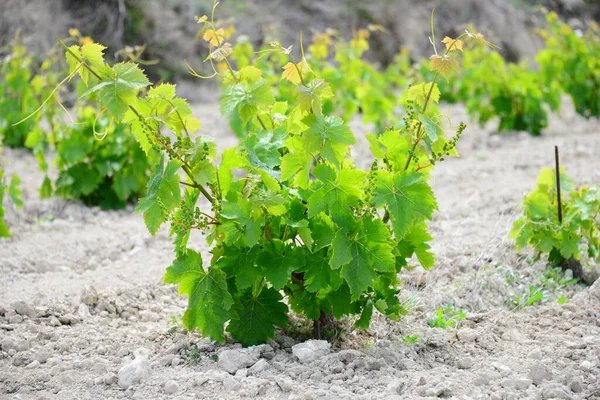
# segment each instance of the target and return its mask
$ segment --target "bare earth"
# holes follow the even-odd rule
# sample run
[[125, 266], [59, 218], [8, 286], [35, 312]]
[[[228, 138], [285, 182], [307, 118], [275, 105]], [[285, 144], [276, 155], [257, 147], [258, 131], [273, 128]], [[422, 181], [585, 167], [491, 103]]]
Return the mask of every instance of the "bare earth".
[[[592, 286], [574, 285], [558, 290], [545, 304], [508, 312], [506, 301], [527, 290], [528, 285], [538, 283], [546, 264], [532, 261], [530, 253], [518, 254], [507, 237], [524, 193], [533, 188], [539, 169], [553, 166], [553, 145], [559, 145], [563, 165], [578, 184], [600, 182], [600, 123], [564, 111], [562, 116], [553, 116], [544, 136], [536, 139], [525, 134], [492, 135], [492, 127], [479, 128], [473, 122], [458, 147], [463, 157], [440, 163], [432, 181], [441, 208], [431, 224], [438, 264], [431, 271], [413, 270], [402, 275], [406, 283], [402, 297], [416, 301], [412, 313], [398, 324], [375, 315], [370, 331], [348, 333], [331, 349], [316, 353], [315, 360], [299, 360], [290, 347], [305, 340], [306, 322], [294, 317], [290, 332], [280, 332], [268, 345], [245, 349], [234, 343], [218, 345], [183, 330], [172, 321], [185, 309], [186, 300], [178, 296], [175, 288], [161, 283], [162, 275], [174, 256], [166, 228], [153, 239], [145, 229], [141, 216], [129, 210], [109, 213], [61, 199], [40, 200], [36, 190], [42, 180], [33, 157], [26, 152], [6, 149], [3, 160], [8, 173], [18, 173], [23, 181], [25, 208], [17, 211], [7, 204], [13, 238], [0, 240], [0, 399], [158, 399], [233, 398], [314, 399], [321, 398], [408, 399], [437, 397], [463, 399], [600, 399], [600, 280]], [[236, 144], [214, 105], [199, 104], [195, 108], [206, 134], [213, 135], [221, 148]], [[425, 320], [448, 301], [470, 312], [456, 329], [430, 329]], [[353, 151], [363, 165], [370, 164], [364, 138], [359, 137], [361, 144]], [[461, 106], [447, 107], [455, 122], [467, 119]], [[193, 247], [209, 254], [200, 236], [193, 239]], [[402, 343], [406, 335], [419, 336], [418, 344]], [[354, 122], [357, 137], [368, 130]], [[556, 298], [566, 296], [570, 299], [561, 306]]]

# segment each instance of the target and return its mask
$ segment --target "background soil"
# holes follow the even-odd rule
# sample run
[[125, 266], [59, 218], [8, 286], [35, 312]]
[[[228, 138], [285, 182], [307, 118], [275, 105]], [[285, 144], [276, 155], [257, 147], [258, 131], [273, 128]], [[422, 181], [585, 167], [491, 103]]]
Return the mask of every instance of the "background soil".
[[[293, 317], [288, 331], [281, 331], [267, 345], [243, 350], [235, 342], [218, 345], [182, 330], [171, 318], [181, 316], [187, 300], [178, 296], [175, 288], [161, 283], [162, 275], [174, 256], [166, 228], [151, 239], [140, 216], [131, 209], [110, 213], [60, 199], [40, 200], [36, 189], [42, 181], [34, 159], [28, 152], [6, 149], [3, 161], [8, 174], [18, 173], [23, 181], [25, 208], [19, 211], [8, 205], [7, 219], [14, 236], [0, 241], [0, 398], [12, 399], [227, 398], [315, 399], [320, 398], [408, 399], [421, 398], [492, 399], [600, 399], [600, 280], [591, 287], [572, 285], [560, 290], [543, 305], [534, 305], [515, 312], [508, 311], [505, 302], [536, 284], [546, 268], [544, 262], [533, 262], [529, 253], [517, 254], [507, 236], [524, 194], [533, 188], [539, 169], [552, 166], [554, 145], [561, 147], [562, 163], [572, 178], [580, 184], [600, 182], [600, 140], [598, 120], [586, 120], [576, 116], [566, 100], [563, 115], [554, 115], [544, 135], [537, 139], [521, 133], [495, 135], [491, 125], [480, 128], [471, 123], [458, 146], [463, 157], [439, 164], [432, 183], [440, 204], [431, 226], [437, 266], [428, 272], [418, 269], [405, 273], [402, 298], [415, 301], [411, 314], [397, 324], [375, 315], [370, 331], [347, 332], [332, 349], [317, 350], [313, 360], [304, 359], [293, 345], [304, 343], [309, 326], [302, 319]], [[196, 104], [193, 109], [203, 124], [203, 133], [212, 135], [222, 149], [237, 143], [213, 104]], [[427, 327], [426, 318], [449, 302], [470, 312], [457, 328], [435, 329]], [[363, 135], [370, 130], [356, 121], [352, 125], [360, 143], [352, 150], [361, 164], [370, 165]], [[467, 119], [462, 106], [446, 107], [454, 122]], [[201, 237], [194, 237], [191, 245], [209, 256]], [[406, 335], [419, 336], [418, 344], [403, 343]], [[564, 305], [557, 302], [558, 296], [570, 297]]]

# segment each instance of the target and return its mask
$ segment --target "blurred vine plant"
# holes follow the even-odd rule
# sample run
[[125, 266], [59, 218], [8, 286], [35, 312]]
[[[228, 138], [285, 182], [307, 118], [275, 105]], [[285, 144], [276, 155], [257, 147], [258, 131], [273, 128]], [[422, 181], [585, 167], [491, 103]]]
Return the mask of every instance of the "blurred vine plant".
[[576, 278], [582, 278], [582, 265], [585, 260], [595, 263], [600, 262], [600, 185], [590, 185], [577, 188], [562, 169], [560, 175], [562, 197], [560, 218], [557, 212], [558, 205], [557, 188], [555, 177], [556, 170], [546, 168], [541, 171], [536, 182], [536, 188], [525, 197], [522, 204], [523, 214], [514, 222], [511, 235], [515, 240], [516, 248], [522, 248], [528, 246], [533, 248], [538, 259], [543, 254], [547, 254], [549, 265], [572, 269]]
[[[202, 27], [202, 37], [211, 45], [208, 59], [215, 69], [214, 76], [224, 80], [219, 109], [224, 116], [236, 111], [249, 126], [241, 145], [224, 150], [217, 161], [216, 146], [209, 137], [193, 134], [200, 126], [186, 101], [175, 96], [175, 85], [163, 84], [139, 92], [151, 84], [136, 64], [129, 62], [107, 65], [103, 58], [104, 47], [96, 43], [66, 48], [72, 75], [78, 74], [89, 87], [86, 94], [96, 93], [108, 115], [118, 121], [128, 122], [144, 152], [160, 152], [163, 156], [155, 164], [146, 195], [137, 206], [153, 236], [164, 223], [170, 223], [176, 257], [164, 276], [167, 283], [179, 284], [179, 292], [188, 296], [188, 307], [182, 319], [184, 325], [218, 341], [225, 341], [225, 331], [246, 346], [261, 343], [274, 336], [275, 328], [287, 326], [289, 308], [315, 321], [315, 335], [322, 335], [327, 321], [347, 315], [357, 316], [356, 327], [368, 328], [374, 309], [395, 321], [407, 312], [398, 300], [400, 282], [397, 276], [414, 254], [424, 269], [435, 265], [427, 225], [438, 205], [427, 179], [433, 166], [447, 155], [456, 154], [455, 145], [465, 126], [461, 123], [452, 139], [443, 135], [446, 118], [429, 106], [440, 99], [436, 80], [458, 66], [457, 58], [465, 38], [486, 43], [482, 35], [466, 33], [455, 39], [444, 38], [445, 50], [432, 56], [433, 81], [413, 86], [408, 90], [407, 116], [401, 126], [388, 128], [382, 135], [369, 137], [373, 160], [370, 170], [357, 169], [349, 151], [356, 138], [340, 117], [323, 111], [323, 102], [334, 95], [328, 82], [313, 73], [304, 55], [297, 63], [292, 56], [292, 48], [274, 44], [272, 48], [290, 59], [283, 67], [282, 77], [294, 85], [295, 94], [286, 101], [277, 101], [275, 85], [264, 79], [262, 70], [251, 64], [237, 69], [229, 59], [233, 46], [225, 39], [226, 29], [214, 23], [214, 16], [197, 18]], [[212, 258], [207, 262], [193, 247], [192, 231], [206, 232]]]

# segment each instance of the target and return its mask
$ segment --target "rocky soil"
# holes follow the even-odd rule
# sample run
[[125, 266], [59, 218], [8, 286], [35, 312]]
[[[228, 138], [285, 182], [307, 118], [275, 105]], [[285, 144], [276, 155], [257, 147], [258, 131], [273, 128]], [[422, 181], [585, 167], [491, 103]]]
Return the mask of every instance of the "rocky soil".
[[[530, 253], [517, 254], [507, 236], [524, 193], [533, 187], [540, 168], [552, 166], [554, 144], [560, 145], [563, 166], [580, 185], [600, 181], [600, 123], [596, 120], [586, 121], [569, 111], [553, 118], [543, 137], [535, 138], [522, 134], [493, 135], [492, 125], [482, 128], [473, 125], [466, 131], [459, 149], [463, 156], [440, 164], [432, 182], [441, 208], [431, 224], [438, 263], [430, 272], [417, 269], [404, 274], [403, 300], [413, 304], [411, 314], [398, 324], [375, 315], [370, 331], [348, 331], [334, 343], [307, 340], [308, 325], [300, 318], [293, 318], [288, 331], [279, 331], [274, 341], [248, 349], [232, 342], [220, 345], [183, 330], [177, 321], [187, 301], [177, 295], [176, 288], [161, 283], [162, 274], [174, 255], [166, 229], [153, 238], [145, 230], [141, 216], [129, 210], [109, 213], [61, 199], [40, 200], [36, 190], [41, 181], [34, 158], [22, 151], [6, 150], [3, 159], [8, 173], [18, 173], [23, 181], [25, 208], [17, 211], [8, 205], [8, 221], [14, 237], [0, 240], [0, 399], [227, 399], [250, 398], [289, 399], [347, 398], [384, 399], [452, 398], [463, 399], [600, 399], [600, 280], [590, 287], [580, 285], [550, 286], [544, 261], [533, 262]], [[222, 148], [235, 143], [215, 106], [202, 104], [195, 107], [206, 134], [212, 134]], [[429, 328], [426, 319], [449, 302], [469, 312], [456, 328]], [[529, 290], [529, 284], [546, 290], [545, 302], [510, 311], [506, 304]], [[448, 108], [455, 122], [467, 119], [461, 106]], [[366, 166], [369, 162], [364, 145], [357, 146], [354, 153]], [[207, 249], [199, 236], [192, 245], [206, 254]], [[359, 138], [369, 129], [353, 123]]]

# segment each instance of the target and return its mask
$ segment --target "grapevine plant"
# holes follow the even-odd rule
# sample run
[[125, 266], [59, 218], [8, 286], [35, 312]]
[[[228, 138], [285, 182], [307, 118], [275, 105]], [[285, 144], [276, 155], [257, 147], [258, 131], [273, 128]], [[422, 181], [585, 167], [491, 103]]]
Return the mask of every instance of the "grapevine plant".
[[[64, 198], [80, 199], [88, 205], [98, 205], [103, 209], [115, 209], [124, 208], [127, 203], [134, 201], [145, 192], [147, 181], [149, 164], [146, 156], [130, 133], [129, 125], [122, 123], [112, 125], [106, 116], [97, 117], [97, 109], [88, 105], [79, 109], [77, 121], [66, 129], [56, 143], [56, 157], [54, 161], [59, 171], [54, 190], [55, 194]], [[49, 185], [48, 180], [43, 185]], [[98, 133], [103, 136], [97, 138]]]
[[[3, 165], [0, 161], [0, 238], [6, 237], [10, 237], [11, 235], [10, 231], [5, 219], [4, 198], [7, 193], [14, 206], [18, 208], [22, 208], [23, 204], [21, 198], [20, 179], [17, 175], [13, 175], [8, 183], [5, 172], [3, 169]], [[0, 142], [0, 157], [2, 152], [2, 146]]]
[[[203, 26], [202, 36], [210, 45], [209, 61], [226, 66], [224, 72], [215, 68], [215, 75], [222, 79], [221, 112], [225, 117], [236, 111], [247, 123], [247, 133], [239, 146], [224, 150], [217, 159], [216, 147], [209, 137], [194, 135], [200, 125], [186, 101], [175, 96], [175, 85], [163, 84], [141, 91], [151, 85], [141, 69], [131, 61], [109, 65], [103, 59], [104, 46], [94, 43], [64, 47], [71, 66], [70, 76], [79, 75], [88, 87], [86, 94], [97, 94], [108, 116], [129, 124], [143, 151], [162, 154], [154, 166], [147, 193], [137, 206], [153, 236], [164, 223], [170, 223], [170, 232], [174, 239], [175, 261], [166, 269], [165, 282], [179, 285], [179, 293], [188, 295], [188, 306], [181, 321], [190, 330], [195, 329], [221, 343], [226, 332], [246, 346], [261, 343], [274, 336], [275, 328], [287, 326], [289, 308], [315, 321], [315, 334], [321, 334], [326, 322], [346, 315], [357, 316], [356, 327], [368, 328], [374, 309], [395, 321], [407, 312], [398, 299], [400, 281], [397, 276], [413, 255], [425, 269], [434, 266], [427, 223], [438, 205], [428, 180], [432, 167], [447, 155], [456, 154], [454, 147], [465, 126], [461, 124], [453, 138], [445, 138], [443, 123], [446, 119], [432, 106], [441, 96], [436, 81], [455, 67], [465, 38], [487, 43], [481, 34], [465, 33], [455, 39], [445, 38], [445, 50], [432, 56], [433, 81], [411, 86], [407, 98], [407, 115], [402, 124], [387, 129], [382, 135], [369, 137], [373, 160], [370, 170], [358, 169], [348, 152], [357, 139], [344, 121], [322, 105], [335, 95], [329, 83], [318, 75], [305, 73], [301, 65], [309, 66], [305, 57], [294, 63], [290, 47], [278, 49], [293, 65], [283, 70], [284, 81], [293, 85], [294, 93], [283, 102], [274, 95], [280, 82], [266, 81], [260, 68], [250, 64], [238, 67], [229, 59], [233, 48], [225, 38], [225, 30], [207, 16], [197, 19]], [[194, 249], [194, 233], [202, 231], [211, 247], [209, 261]]]
[[[46, 198], [54, 194], [67, 199], [78, 199], [89, 205], [99, 205], [104, 209], [118, 209], [135, 200], [144, 194], [149, 172], [149, 161], [130, 132], [129, 124], [124, 123], [114, 124], [108, 116], [98, 112], [100, 100], [92, 94], [76, 102], [75, 107], [79, 111], [73, 116], [68, 113], [69, 123], [63, 118], [57, 118], [59, 110], [64, 109], [58, 87], [54, 88], [58, 81], [58, 71], [65, 69], [56, 59], [52, 58], [42, 64], [41, 72], [31, 79], [33, 72], [31, 57], [25, 55], [26, 49], [21, 46], [14, 46], [12, 54], [2, 62], [9, 72], [6, 79], [8, 94], [6, 104], [0, 101], [0, 109], [7, 119], [4, 139], [10, 144], [18, 137], [21, 143], [34, 151], [40, 169], [45, 176], [40, 188], [41, 197]], [[70, 29], [67, 41], [78, 43], [84, 51], [95, 46], [89, 37], [84, 37], [75, 29]], [[58, 177], [53, 182], [48, 175], [49, 154], [55, 155], [52, 164], [58, 168]], [[126, 49], [118, 53], [124, 57], [133, 58], [141, 56], [140, 51]], [[17, 102], [11, 95], [20, 85], [25, 87]], [[48, 100], [39, 106], [43, 94], [55, 101], [56, 107], [48, 106]], [[79, 96], [86, 91], [86, 80], [82, 81], [77, 89]], [[13, 115], [11, 109], [16, 106], [19, 111]], [[68, 76], [61, 83], [67, 83], [72, 77]], [[67, 64], [73, 63], [73, 59], [67, 59]], [[48, 153], [47, 149], [53, 149], [54, 153]], [[25, 86], [28, 82], [33, 88]], [[49, 55], [56, 54], [54, 49]]]
[[36, 110], [39, 104], [44, 98], [54, 95], [53, 89], [58, 83], [58, 77], [56, 65], [57, 60], [50, 54], [47, 60], [38, 66], [34, 59], [28, 52], [26, 47], [16, 38], [11, 48], [11, 52], [0, 61], [0, 138], [7, 147], [29, 147], [37, 154], [45, 149], [35, 147], [26, 141], [30, 137], [43, 135], [42, 121], [49, 125], [50, 131], [54, 129], [56, 110], [48, 107], [44, 113], [37, 113], [32, 117], [22, 123], [17, 123]]
[[514, 222], [511, 237], [515, 238], [517, 249], [529, 246], [533, 248], [538, 259], [543, 254], [547, 254], [550, 265], [573, 269], [576, 277], [581, 278], [581, 261], [586, 259], [596, 263], [600, 262], [600, 185], [593, 185], [576, 188], [573, 181], [569, 179], [564, 170], [560, 172], [561, 198], [559, 215], [557, 189], [554, 169], [543, 169], [537, 179], [536, 188], [525, 197], [522, 204], [523, 212], [522, 216]]
[[540, 72], [544, 86], [557, 85], [570, 95], [574, 103], [577, 113], [589, 117], [600, 117], [600, 59], [598, 55], [600, 51], [600, 30], [597, 24], [592, 23], [590, 29], [584, 34], [578, 34], [570, 27], [559, 19], [556, 13], [551, 12], [546, 15], [548, 26], [548, 30], [542, 30], [541, 34], [546, 43], [546, 47], [535, 56], [541, 67]]

